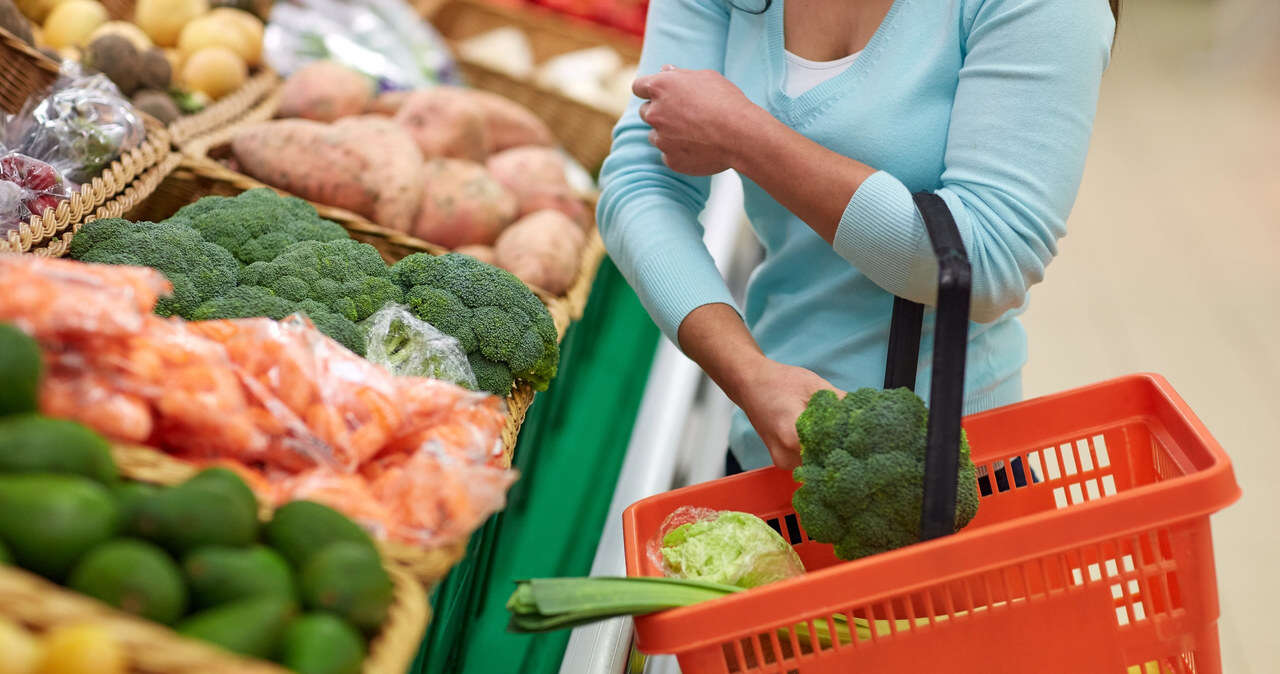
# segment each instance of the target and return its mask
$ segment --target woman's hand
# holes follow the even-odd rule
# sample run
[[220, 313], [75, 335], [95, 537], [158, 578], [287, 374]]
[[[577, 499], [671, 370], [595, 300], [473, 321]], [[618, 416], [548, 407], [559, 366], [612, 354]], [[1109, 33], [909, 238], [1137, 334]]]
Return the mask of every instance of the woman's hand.
[[752, 382], [736, 393], [737, 402], [769, 450], [773, 463], [780, 468], [790, 470], [799, 465], [801, 460], [801, 449], [796, 429], [796, 421], [815, 392], [826, 389], [839, 392], [834, 386], [818, 375], [806, 369], [765, 360], [767, 364], [757, 373]]
[[647, 100], [639, 109], [640, 118], [653, 128], [649, 140], [662, 154], [663, 162], [672, 170], [689, 175], [711, 175], [733, 167], [737, 149], [754, 134], [752, 129], [773, 119], [766, 111], [750, 102], [740, 89], [719, 73], [711, 70], [684, 70], [668, 65], [661, 72], [636, 79], [633, 85], [634, 95]]

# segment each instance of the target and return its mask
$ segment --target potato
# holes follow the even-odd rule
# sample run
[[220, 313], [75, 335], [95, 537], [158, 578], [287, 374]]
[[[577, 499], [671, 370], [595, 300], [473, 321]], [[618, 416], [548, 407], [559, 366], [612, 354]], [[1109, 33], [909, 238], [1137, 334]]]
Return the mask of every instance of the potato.
[[370, 113], [393, 117], [395, 116], [408, 98], [413, 93], [410, 91], [388, 91], [377, 96], [369, 102], [366, 111]]
[[543, 191], [549, 188], [569, 188], [565, 172], [565, 163], [563, 157], [554, 149], [542, 147], [529, 146], [510, 149], [490, 157], [486, 164], [497, 180], [513, 191], [519, 200], [527, 194]]
[[55, 6], [47, 17], [42, 28], [42, 37], [46, 45], [56, 49], [71, 47], [84, 47], [93, 31], [108, 21], [108, 14], [104, 6], [92, 0], [68, 0]]
[[514, 221], [517, 213], [516, 198], [492, 177], [481, 164], [462, 159], [435, 159], [427, 162], [424, 168], [423, 202], [411, 234], [428, 241], [449, 248], [478, 244], [491, 244], [496, 240], [500, 232]]
[[452, 252], [471, 256], [482, 262], [493, 266], [497, 266], [497, 260], [496, 255], [492, 246], [482, 245], [469, 245], [456, 248]]
[[544, 209], [553, 209], [561, 212], [585, 229], [590, 223], [590, 211], [568, 183], [565, 173], [566, 166], [563, 156], [555, 149], [533, 146], [525, 146], [511, 149], [494, 155], [487, 161], [487, 167], [496, 179], [514, 193], [519, 204], [520, 218]]
[[247, 11], [230, 7], [217, 7], [210, 11], [207, 16], [221, 18], [238, 25], [247, 36], [249, 48], [249, 54], [245, 59], [250, 66], [260, 65], [263, 46], [264, 32], [264, 26], [262, 20]]
[[135, 16], [134, 21], [151, 39], [156, 45], [166, 47], [176, 46], [182, 30], [187, 23], [209, 12], [208, 0], [137, 0], [135, 7]]
[[559, 211], [544, 210], [525, 216], [502, 232], [495, 245], [494, 251], [499, 266], [509, 271], [527, 284], [540, 288], [555, 295], [561, 295], [573, 284], [580, 266], [580, 254], [586, 238], [577, 225]]
[[400, 231], [409, 231], [422, 203], [423, 163], [421, 154], [408, 132], [391, 119], [366, 115], [347, 118], [330, 125], [303, 119], [278, 120], [252, 125], [238, 131], [232, 143], [232, 149], [242, 169], [253, 177], [307, 199], [353, 211], [380, 225]]
[[296, 117], [328, 122], [344, 117], [362, 114], [372, 99], [374, 92], [374, 83], [370, 78], [344, 65], [331, 61], [316, 61], [305, 66], [294, 73], [286, 80], [281, 93], [281, 102], [277, 113], [278, 117]]
[[248, 77], [247, 65], [237, 53], [225, 47], [208, 47], [195, 52], [185, 59], [181, 73], [181, 81], [183, 86], [190, 90], [204, 94], [211, 99], [216, 100], [235, 90], [244, 84]]
[[483, 109], [489, 140], [489, 152], [493, 153], [516, 147], [529, 145], [550, 146], [554, 143], [553, 135], [545, 123], [524, 106], [499, 95], [489, 92], [475, 90], [470, 92]]
[[138, 52], [144, 52], [150, 49], [153, 45], [149, 37], [137, 26], [127, 21], [108, 21], [97, 28], [91, 33], [87, 43], [91, 43], [99, 37], [110, 34], [119, 35], [129, 40]]
[[27, 18], [33, 22], [43, 22], [55, 6], [67, 0], [15, 0], [19, 9]]
[[411, 133], [426, 158], [449, 157], [483, 161], [487, 155], [489, 142], [482, 108], [467, 91], [456, 87], [439, 86], [414, 92], [406, 100], [394, 118]]
[[177, 47], [183, 58], [187, 59], [200, 50], [210, 47], [224, 47], [234, 52], [247, 64], [260, 52], [260, 48], [254, 49], [251, 37], [238, 22], [234, 22], [224, 17], [205, 15], [192, 20], [183, 27], [179, 35]]

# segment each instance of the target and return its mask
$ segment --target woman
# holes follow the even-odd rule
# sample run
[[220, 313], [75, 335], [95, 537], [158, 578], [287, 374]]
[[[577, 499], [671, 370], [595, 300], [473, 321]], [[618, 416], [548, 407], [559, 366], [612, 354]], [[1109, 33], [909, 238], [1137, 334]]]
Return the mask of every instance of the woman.
[[[1102, 74], [1109, 60], [1116, 10], [1101, 0], [652, 0], [634, 101], [615, 129], [612, 153], [602, 168], [598, 219], [607, 248], [658, 324], [740, 407], [730, 438], [732, 458], [744, 468], [799, 465], [799, 448], [793, 424], [813, 391], [825, 388], [850, 390], [882, 384], [893, 295], [930, 304], [936, 291], [936, 262], [911, 194], [931, 190], [944, 199], [956, 220], [971, 258], [973, 291], [966, 380], [966, 413], [1019, 401], [1027, 337], [1017, 317], [1056, 251], [1081, 178]], [[746, 210], [767, 255], [750, 280], [744, 310], [739, 312], [703, 243], [697, 217], [707, 196], [710, 175], [732, 167], [744, 178]], [[931, 348], [923, 343], [918, 391], [927, 391]]]

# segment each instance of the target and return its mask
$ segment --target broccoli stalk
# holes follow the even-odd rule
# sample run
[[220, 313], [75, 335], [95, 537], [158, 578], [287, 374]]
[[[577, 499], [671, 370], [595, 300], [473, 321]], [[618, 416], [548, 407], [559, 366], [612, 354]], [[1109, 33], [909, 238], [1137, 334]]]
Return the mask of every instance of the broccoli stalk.
[[[795, 424], [802, 449], [802, 464], [793, 471], [794, 479], [802, 484], [793, 495], [793, 506], [808, 535], [815, 541], [834, 544], [838, 559], [855, 559], [903, 547], [919, 541], [921, 519], [928, 411], [922, 400], [906, 388], [883, 391], [865, 387], [842, 398], [827, 390], [816, 392]], [[959, 473], [955, 527], [957, 531], [972, 520], [978, 509], [976, 474], [966, 437], [962, 431], [959, 455]]]

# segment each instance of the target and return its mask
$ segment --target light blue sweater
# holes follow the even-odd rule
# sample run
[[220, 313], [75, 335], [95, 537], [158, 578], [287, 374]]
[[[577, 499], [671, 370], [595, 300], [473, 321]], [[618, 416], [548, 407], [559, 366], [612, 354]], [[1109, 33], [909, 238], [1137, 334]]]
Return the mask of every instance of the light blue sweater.
[[[831, 246], [756, 185], [744, 179], [746, 211], [767, 255], [748, 285], [743, 317], [766, 354], [777, 361], [810, 369], [844, 390], [882, 386], [893, 294], [930, 305], [936, 297], [936, 266], [928, 238], [910, 195], [918, 191], [936, 191], [951, 208], [968, 250], [973, 272], [972, 318], [966, 375], [966, 410], [972, 412], [1017, 401], [1021, 396], [1020, 371], [1027, 358], [1026, 335], [1016, 316], [1025, 308], [1029, 286], [1040, 281], [1056, 250], [1081, 179], [1102, 74], [1107, 64], [1115, 25], [1106, 0], [898, 0], [851, 69], [795, 99], [784, 94], [783, 0], [759, 16], [733, 9], [723, 0], [651, 0], [640, 74], [656, 73], [664, 64], [719, 71], [779, 120], [821, 145], [878, 169], [850, 198]], [[710, 180], [675, 173], [663, 165], [633, 102], [615, 129], [613, 149], [602, 170], [598, 220], [608, 250], [659, 326], [672, 341], [688, 312], [709, 302], [736, 306], [703, 243], [697, 217], [706, 200]], [[768, 453], [740, 411], [732, 428], [731, 447], [745, 469], [769, 464]], [[931, 357], [932, 313], [927, 311], [917, 391], [927, 395]]]

